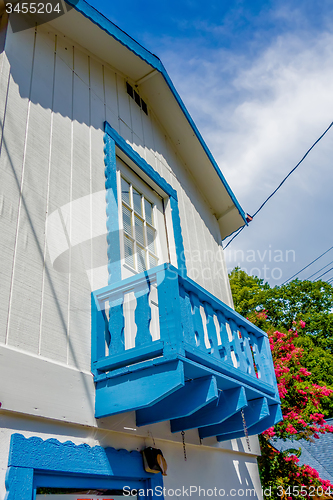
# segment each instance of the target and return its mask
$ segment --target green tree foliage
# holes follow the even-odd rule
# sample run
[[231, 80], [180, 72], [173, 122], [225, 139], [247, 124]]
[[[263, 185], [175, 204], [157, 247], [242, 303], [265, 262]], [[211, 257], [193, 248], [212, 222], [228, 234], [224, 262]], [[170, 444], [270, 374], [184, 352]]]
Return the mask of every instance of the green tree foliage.
[[[271, 287], [261, 279], [249, 275], [236, 267], [229, 275], [231, 287], [235, 308], [240, 314], [251, 319], [254, 312], [265, 311], [266, 318], [260, 327], [264, 329], [275, 329], [287, 331], [301, 320], [305, 322], [305, 328], [301, 329], [298, 337], [295, 341], [295, 346], [303, 348], [302, 364], [311, 372], [310, 380], [313, 384], [326, 385], [333, 389], [333, 288], [330, 284], [320, 281], [315, 282], [295, 280], [285, 285]], [[333, 417], [333, 404], [332, 397], [322, 401], [323, 412], [326, 417]]]

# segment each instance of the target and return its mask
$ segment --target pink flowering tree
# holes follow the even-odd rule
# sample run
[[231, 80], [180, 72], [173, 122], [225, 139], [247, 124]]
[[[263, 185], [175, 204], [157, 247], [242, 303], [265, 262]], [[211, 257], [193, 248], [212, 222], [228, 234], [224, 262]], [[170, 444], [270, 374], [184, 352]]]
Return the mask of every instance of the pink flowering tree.
[[[298, 324], [294, 323], [293, 328], [286, 332], [276, 331], [268, 331], [270, 343], [281, 402], [283, 421], [265, 431], [260, 437], [262, 455], [259, 460], [259, 466], [265, 499], [275, 500], [279, 498], [292, 499], [297, 497], [311, 499], [319, 498], [324, 499], [333, 498], [333, 484], [320, 478], [318, 472], [307, 465], [299, 466], [300, 448], [296, 445], [299, 439], [311, 440], [319, 439], [320, 435], [327, 432], [333, 432], [333, 426], [327, 425], [322, 412], [321, 403], [323, 399], [332, 396], [333, 390], [326, 387], [309, 382], [310, 372], [302, 364], [302, 357], [303, 349], [295, 346], [294, 341], [298, 335], [297, 330], [305, 327], [304, 321], [299, 321]], [[277, 451], [274, 447], [274, 441], [278, 438], [293, 440], [293, 448], [283, 452]], [[265, 311], [252, 313], [249, 319], [264, 329], [268, 327]]]

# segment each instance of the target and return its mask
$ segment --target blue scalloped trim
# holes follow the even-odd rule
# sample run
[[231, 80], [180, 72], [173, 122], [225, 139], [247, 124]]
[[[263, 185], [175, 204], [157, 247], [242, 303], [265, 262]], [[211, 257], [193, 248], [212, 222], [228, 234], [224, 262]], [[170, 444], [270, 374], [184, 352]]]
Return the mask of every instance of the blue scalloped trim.
[[[185, 277], [187, 273], [183, 240], [180, 218], [179, 214], [178, 199], [176, 190], [137, 153], [118, 133], [106, 120], [104, 126], [105, 130], [104, 141], [106, 145], [104, 151], [105, 151], [106, 179], [106, 188], [117, 192], [116, 179], [116, 158], [115, 145], [131, 160], [157, 185], [170, 197], [172, 221], [175, 241], [178, 269], [181, 270], [181, 274]], [[107, 196], [107, 214], [109, 223], [108, 230], [108, 239], [109, 237], [109, 225], [112, 229], [118, 222], [118, 208], [112, 205], [112, 201]], [[113, 269], [110, 260], [113, 256], [110, 249], [109, 262], [109, 277]], [[120, 274], [120, 248], [119, 251], [119, 270], [114, 271], [114, 275], [119, 272], [119, 280], [121, 279]], [[112, 213], [117, 213], [117, 222], [112, 223]], [[116, 281], [112, 280], [111, 284]]]
[[120, 249], [119, 228], [118, 205], [117, 180], [116, 169], [116, 162], [115, 141], [111, 138], [109, 134], [104, 134], [104, 150], [105, 176], [106, 180], [105, 184], [106, 192], [106, 211], [107, 219], [106, 223], [107, 229], [107, 239], [108, 247], [107, 251], [108, 259], [108, 284], [115, 283], [121, 279], [121, 262]]
[[119, 134], [106, 120], [104, 126], [105, 133], [116, 143], [117, 147], [123, 151], [133, 162], [137, 164], [142, 171], [147, 175], [167, 194], [177, 200], [177, 193], [168, 182], [143, 159]]
[[104, 448], [97, 446], [91, 447], [87, 444], [76, 445], [70, 441], [62, 443], [56, 439], [52, 438], [45, 441], [38, 437], [25, 438], [22, 434], [15, 433], [11, 436], [11, 440], [6, 481], [6, 500], [31, 500], [33, 493], [34, 475], [46, 474], [50, 473], [55, 474], [60, 478], [70, 474], [76, 474], [82, 477], [94, 477], [98, 482], [98, 477], [111, 479], [124, 480], [124, 486], [128, 479], [136, 481], [148, 481], [145, 486], [153, 487], [163, 485], [161, 474], [150, 474], [144, 471], [141, 454], [136, 450], [130, 452], [124, 449]]
[[187, 271], [185, 257], [185, 253], [181, 225], [180, 216], [179, 211], [178, 200], [172, 197], [170, 197], [171, 210], [175, 242], [177, 259], [177, 265], [180, 272], [181, 276], [186, 277], [187, 275]]

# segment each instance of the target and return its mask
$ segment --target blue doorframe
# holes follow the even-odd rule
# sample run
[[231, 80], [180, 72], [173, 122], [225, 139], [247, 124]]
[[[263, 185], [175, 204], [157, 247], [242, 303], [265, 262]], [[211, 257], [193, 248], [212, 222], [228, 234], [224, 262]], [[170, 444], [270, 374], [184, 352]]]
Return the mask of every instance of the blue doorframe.
[[86, 444], [76, 445], [69, 441], [62, 443], [55, 439], [49, 439], [45, 441], [38, 437], [25, 438], [22, 434], [13, 434], [11, 440], [6, 481], [6, 495], [5, 500], [34, 500], [37, 488], [42, 486], [46, 487], [69, 488], [93, 488], [121, 489], [126, 486], [131, 489], [142, 489], [146, 492], [145, 499], [152, 500], [163, 497], [160, 493], [163, 488], [163, 482], [161, 474], [150, 474], [144, 471], [141, 454], [137, 451], [116, 450], [112, 448], [104, 448], [99, 446], [91, 447]]

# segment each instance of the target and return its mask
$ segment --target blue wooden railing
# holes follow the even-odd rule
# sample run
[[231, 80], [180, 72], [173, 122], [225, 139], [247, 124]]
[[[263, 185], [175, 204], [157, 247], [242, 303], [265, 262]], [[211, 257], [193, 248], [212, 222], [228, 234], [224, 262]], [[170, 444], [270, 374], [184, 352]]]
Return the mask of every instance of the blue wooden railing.
[[[267, 334], [187, 277], [182, 276], [178, 270], [169, 264], [164, 264], [153, 269], [93, 292], [92, 297], [92, 369], [97, 385], [105, 390], [111, 379], [114, 394], [116, 382], [123, 374], [141, 370], [140, 377], [153, 376], [152, 367], [178, 360], [185, 364], [185, 381], [207, 376], [217, 377], [219, 389], [225, 390], [241, 386], [246, 388], [252, 399], [264, 397], [271, 405], [279, 402], [273, 364]], [[173, 391], [179, 386], [175, 383]], [[133, 409], [144, 407], [139, 405]]]

